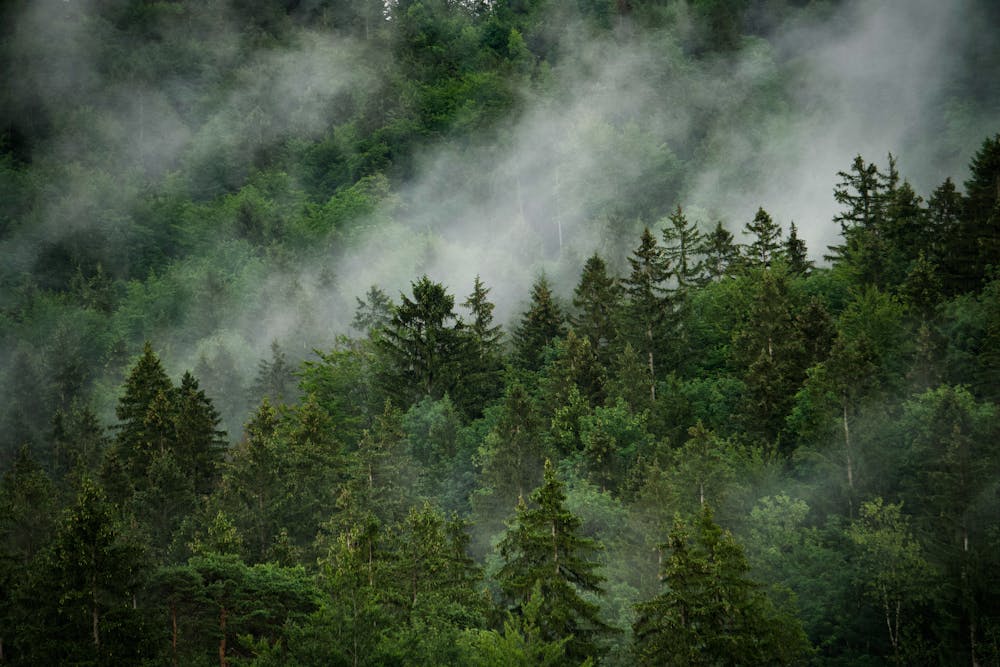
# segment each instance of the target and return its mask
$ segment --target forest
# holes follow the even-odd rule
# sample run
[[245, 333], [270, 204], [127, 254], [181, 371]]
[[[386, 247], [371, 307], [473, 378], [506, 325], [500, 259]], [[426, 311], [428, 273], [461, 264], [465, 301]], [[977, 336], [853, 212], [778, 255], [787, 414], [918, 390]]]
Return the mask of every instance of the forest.
[[839, 0], [12, 0], [0, 4], [0, 586], [0, 665], [588, 665], [1000, 665], [1000, 76], [1000, 6], [989, 0], [886, 2]]

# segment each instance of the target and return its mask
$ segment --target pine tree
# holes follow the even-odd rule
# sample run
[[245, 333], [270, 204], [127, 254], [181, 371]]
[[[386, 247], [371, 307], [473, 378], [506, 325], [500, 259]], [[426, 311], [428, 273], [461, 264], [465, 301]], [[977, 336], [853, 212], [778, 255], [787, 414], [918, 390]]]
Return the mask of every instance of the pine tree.
[[793, 275], [803, 276], [808, 274], [812, 270], [813, 264], [809, 261], [807, 247], [805, 241], [798, 237], [796, 225], [793, 221], [790, 226], [789, 233], [784, 243], [784, 256], [788, 265], [789, 272]]
[[193, 480], [195, 492], [199, 495], [208, 495], [213, 490], [221, 472], [220, 468], [227, 445], [226, 433], [219, 429], [221, 418], [211, 401], [199, 387], [198, 382], [190, 372], [185, 372], [175, 396], [174, 431], [175, 437], [174, 452], [187, 475]]
[[390, 297], [376, 285], [372, 285], [366, 295], [364, 301], [356, 297], [357, 307], [352, 323], [352, 327], [366, 335], [370, 336], [374, 333], [382, 330], [392, 321], [394, 305]]
[[578, 283], [574, 291], [573, 305], [577, 312], [571, 319], [573, 329], [580, 335], [586, 337], [603, 365], [609, 365], [611, 351], [618, 336], [617, 316], [620, 304], [620, 287], [616, 279], [608, 274], [605, 262], [596, 252], [586, 261]]
[[293, 404], [297, 398], [296, 381], [293, 368], [289, 363], [277, 340], [271, 342], [271, 360], [261, 359], [258, 363], [258, 371], [249, 391], [250, 405], [255, 408], [266, 396], [271, 402], [278, 404]]
[[477, 274], [474, 282], [473, 291], [461, 305], [469, 311], [470, 319], [463, 328], [465, 347], [463, 356], [461, 378], [455, 400], [461, 400], [463, 410], [472, 417], [480, 416], [484, 407], [497, 398], [501, 390], [502, 352], [502, 328], [494, 323], [493, 315], [494, 305], [488, 298], [490, 288], [485, 287]]
[[537, 618], [543, 640], [553, 641], [572, 636], [567, 645], [567, 656], [578, 661], [602, 654], [600, 639], [611, 629], [599, 617], [599, 606], [583, 598], [584, 593], [601, 594], [603, 578], [596, 572], [598, 564], [592, 557], [601, 547], [596, 541], [580, 535], [581, 520], [565, 508], [564, 484], [558, 479], [551, 461], [545, 460], [543, 484], [531, 494], [532, 508], [521, 500], [514, 521], [498, 548], [504, 563], [497, 574], [502, 590], [523, 609], [529, 602], [538, 584], [544, 601]]
[[170, 397], [173, 392], [173, 387], [151, 345], [148, 341], [144, 344], [143, 353], [130, 372], [125, 385], [124, 392], [116, 408], [116, 415], [119, 421], [116, 443], [123, 464], [132, 480], [137, 480], [143, 477], [154, 448], [164, 446], [170, 435], [167, 429], [173, 425], [173, 417], [169, 413]]
[[394, 311], [391, 321], [385, 326], [377, 340], [377, 344], [385, 359], [383, 382], [385, 390], [401, 405], [409, 405], [424, 396], [439, 398], [454, 388], [458, 378], [457, 363], [460, 359], [461, 345], [461, 324], [457, 322], [454, 310], [454, 297], [448, 294], [443, 285], [432, 282], [426, 275], [411, 284], [413, 299], [401, 294], [401, 303]]
[[763, 208], [759, 208], [753, 220], [746, 224], [743, 231], [753, 239], [746, 248], [745, 255], [745, 261], [748, 267], [755, 268], [768, 268], [780, 256], [782, 247], [780, 226], [773, 221], [771, 217]]
[[637, 606], [638, 617], [634, 626], [636, 659], [640, 665], [711, 665], [734, 664], [757, 665], [795, 664], [804, 658], [808, 650], [808, 642], [797, 619], [776, 609], [748, 575], [750, 569], [741, 547], [729, 532], [715, 524], [710, 506], [705, 504], [693, 532], [678, 517], [665, 545], [671, 553], [662, 566], [661, 577], [665, 590], [655, 598]]
[[532, 286], [531, 299], [528, 309], [522, 316], [520, 323], [513, 333], [514, 357], [520, 367], [537, 372], [544, 365], [546, 348], [557, 339], [565, 335], [565, 325], [566, 319], [559, 304], [552, 293], [547, 280], [543, 273]]
[[704, 242], [704, 238], [698, 228], [696, 223], [688, 221], [679, 204], [676, 209], [668, 218], [668, 224], [662, 229], [663, 243], [663, 256], [670, 268], [670, 274], [676, 283], [676, 291], [682, 291], [700, 284], [704, 273], [704, 263], [696, 259]]
[[719, 220], [712, 232], [704, 237], [700, 252], [705, 256], [704, 265], [707, 277], [711, 280], [718, 280], [727, 274], [729, 270], [738, 260], [739, 252], [734, 242], [732, 234], [724, 228]]
[[629, 301], [626, 307], [626, 321], [631, 325], [628, 338], [637, 352], [646, 358], [648, 387], [651, 403], [656, 401], [656, 360], [664, 317], [667, 308], [664, 283], [668, 276], [668, 266], [658, 245], [650, 230], [646, 228], [642, 233], [639, 246], [628, 259], [631, 269], [630, 275], [622, 282]]
[[145, 560], [141, 549], [124, 534], [116, 518], [116, 512], [100, 488], [88, 480], [83, 483], [74, 505], [67, 511], [51, 545], [34, 567], [27, 593], [36, 601], [22, 621], [17, 647], [28, 664], [137, 664], [154, 656], [150, 640], [156, 635], [146, 624], [144, 612], [136, 608], [135, 602], [145, 576]]

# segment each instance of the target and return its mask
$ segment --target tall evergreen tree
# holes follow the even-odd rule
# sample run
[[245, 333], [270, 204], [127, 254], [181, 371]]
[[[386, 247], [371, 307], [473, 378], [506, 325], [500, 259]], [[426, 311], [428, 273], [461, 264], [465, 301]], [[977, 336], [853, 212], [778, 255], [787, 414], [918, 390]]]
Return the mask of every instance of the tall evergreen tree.
[[583, 597], [584, 593], [601, 594], [603, 578], [596, 572], [598, 564], [592, 557], [601, 548], [598, 542], [580, 535], [581, 519], [566, 509], [564, 486], [557, 476], [552, 462], [546, 459], [543, 484], [531, 494], [532, 508], [521, 501], [510, 529], [498, 547], [504, 562], [497, 575], [502, 590], [522, 608], [529, 604], [534, 590], [539, 586], [543, 597], [542, 608], [538, 615], [538, 622], [543, 640], [553, 641], [572, 637], [567, 644], [567, 657], [579, 661], [602, 654], [601, 639], [611, 629], [599, 616], [599, 607]]
[[738, 260], [739, 252], [733, 240], [733, 235], [723, 227], [721, 221], [718, 221], [713, 231], [704, 237], [700, 251], [704, 258], [704, 266], [707, 277], [711, 280], [719, 280], [728, 272], [730, 268]]
[[466, 347], [462, 356], [461, 378], [455, 399], [460, 400], [465, 413], [473, 417], [480, 416], [485, 405], [495, 400], [501, 391], [502, 351], [501, 346], [503, 335], [501, 326], [494, 323], [493, 311], [495, 306], [489, 299], [490, 288], [486, 287], [477, 274], [474, 282], [473, 291], [461, 305], [468, 310], [470, 317], [463, 330]]
[[651, 403], [656, 401], [656, 360], [666, 307], [665, 286], [669, 268], [661, 249], [647, 227], [641, 235], [640, 244], [628, 259], [631, 269], [630, 275], [622, 282], [629, 302], [626, 307], [626, 321], [630, 324], [629, 339], [635, 349], [645, 357], [648, 375], [647, 380]]
[[663, 256], [670, 268], [670, 276], [675, 280], [677, 291], [683, 291], [700, 283], [704, 272], [704, 263], [698, 259], [704, 239], [695, 222], [688, 221], [679, 204], [675, 211], [670, 214], [662, 231], [663, 241]]
[[439, 398], [453, 389], [458, 379], [456, 364], [460, 358], [461, 344], [461, 324], [457, 322], [454, 310], [454, 297], [448, 294], [444, 286], [433, 282], [425, 275], [412, 284], [413, 299], [401, 294], [401, 302], [378, 339], [378, 345], [385, 358], [383, 377], [384, 389], [401, 405], [409, 405], [424, 396]]
[[566, 320], [561, 307], [553, 294], [544, 273], [535, 282], [532, 288], [531, 299], [528, 309], [523, 313], [519, 326], [513, 331], [514, 353], [515, 359], [520, 366], [528, 370], [539, 371], [545, 363], [545, 349], [557, 339], [565, 335], [566, 330], [565, 326]]
[[618, 335], [618, 311], [620, 304], [620, 287], [617, 280], [608, 273], [606, 263], [596, 252], [586, 261], [578, 283], [574, 291], [573, 305], [577, 312], [571, 319], [572, 325], [577, 334], [587, 338], [593, 351], [604, 366], [609, 366], [611, 352]]
[[172, 415], [162, 413], [169, 405], [169, 398], [173, 392], [173, 387], [150, 343], [146, 341], [142, 355], [132, 368], [126, 380], [124, 391], [116, 407], [116, 415], [119, 421], [116, 445], [121, 461], [133, 480], [142, 478], [154, 447], [161, 445], [169, 436], [167, 429], [173, 426]]
[[195, 492], [201, 495], [208, 495], [213, 489], [221, 473], [220, 467], [227, 447], [226, 433], [220, 429], [221, 417], [211, 401], [199, 387], [198, 382], [190, 372], [185, 372], [175, 396], [174, 430], [175, 436], [174, 450], [178, 461], [194, 483]]
[[813, 264], [808, 258], [808, 253], [805, 241], [798, 237], [796, 225], [792, 221], [787, 238], [785, 240], [783, 248], [784, 256], [788, 265], [789, 272], [794, 275], [799, 275], [803, 276], [809, 273], [812, 269]]
[[746, 246], [745, 261], [749, 267], [769, 267], [779, 256], [782, 248], [780, 227], [763, 208], [759, 208], [753, 220], [747, 223], [744, 228], [743, 232], [752, 238], [751, 242]]
[[710, 506], [705, 504], [692, 532], [678, 517], [668, 539], [669, 556], [663, 564], [661, 575], [665, 590], [653, 599], [637, 606], [638, 616], [634, 626], [636, 658], [641, 665], [712, 665], [735, 664], [758, 665], [797, 664], [809, 652], [808, 641], [797, 619], [778, 610], [749, 577], [749, 567], [742, 548], [731, 534], [715, 524]]

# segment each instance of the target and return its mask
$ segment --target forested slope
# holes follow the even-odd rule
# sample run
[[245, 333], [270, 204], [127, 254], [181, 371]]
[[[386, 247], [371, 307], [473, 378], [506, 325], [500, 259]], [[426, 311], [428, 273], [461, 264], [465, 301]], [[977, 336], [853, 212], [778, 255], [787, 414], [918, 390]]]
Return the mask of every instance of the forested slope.
[[1000, 664], [1000, 274], [1000, 84], [999, 14], [991, 2], [915, 3], [909, 9], [850, 2], [263, 1], [164, 2], [6, 2], [3, 6], [0, 117], [0, 399], [0, 661], [12, 664]]

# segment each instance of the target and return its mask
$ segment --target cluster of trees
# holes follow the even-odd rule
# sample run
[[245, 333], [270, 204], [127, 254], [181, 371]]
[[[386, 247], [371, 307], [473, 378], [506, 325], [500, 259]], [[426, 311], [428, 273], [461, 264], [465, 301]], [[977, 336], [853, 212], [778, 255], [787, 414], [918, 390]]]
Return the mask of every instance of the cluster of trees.
[[1000, 487], [997, 341], [1000, 283], [990, 267], [1000, 220], [1000, 136], [984, 141], [961, 195], [948, 180], [924, 203], [895, 173], [858, 160], [840, 176], [842, 244], [831, 248], [831, 266], [814, 268], [793, 225], [786, 234], [762, 208], [746, 223], [742, 245], [719, 224], [707, 234], [679, 208], [641, 235], [620, 277], [596, 253], [585, 262], [571, 299], [562, 300], [541, 275], [510, 333], [494, 322], [489, 288], [477, 277], [460, 313], [448, 288], [423, 275], [396, 302], [376, 286], [358, 301], [354, 335], [294, 369], [276, 344], [254, 383], [264, 394], [237, 444], [227, 449], [218, 411], [190, 372], [175, 387], [149, 343], [130, 365], [110, 431], [80, 403], [54, 420], [48, 450], [22, 448], [0, 483], [4, 660], [14, 664], [170, 661], [174, 664], [428, 664], [764, 664], [963, 661], [994, 665], [1000, 633], [996, 517]]
[[[585, 128], [604, 146], [603, 183], [562, 181], [552, 211], [531, 198], [527, 166], [503, 164], [461, 174], [476, 195], [509, 189], [526, 238], [555, 271], [538, 275], [513, 323], [497, 321], [489, 284], [445, 285], [420, 271], [398, 297], [376, 284], [359, 298], [350, 336], [318, 335], [348, 324], [322, 321], [326, 295], [357, 291], [349, 277], [318, 270], [314, 285], [277, 279], [318, 258], [349, 255], [367, 235], [416, 246], [441, 240], [433, 220], [406, 227], [407, 196], [429, 147], [457, 156], [512, 143], [524, 108], [558, 104], [571, 84], [573, 44], [654, 48], [648, 63], [628, 60], [663, 86], [740, 62], [745, 45], [762, 51], [776, 26], [835, 9], [837, 2], [674, 0], [547, 2], [269, 0], [49, 3], [14, 0], [0, 12], [0, 251], [0, 664], [350, 664], [999, 664], [1000, 420], [1000, 134], [983, 142], [961, 187], [949, 180], [923, 197], [901, 176], [891, 155], [883, 166], [858, 158], [837, 176], [839, 243], [810, 254], [793, 223], [786, 230], [762, 208], [734, 228], [694, 218], [675, 203], [713, 152], [712, 125], [733, 120], [700, 94], [682, 139], [647, 128], [642, 112], [623, 108]], [[260, 361], [243, 331], [284, 305], [300, 318]], [[608, 241], [599, 253], [572, 247], [549, 217], [571, 206]], [[960, 110], [991, 103], [1000, 90], [979, 75], [951, 81]], [[779, 73], [737, 99], [740, 114], [783, 105]], [[977, 74], [1000, 62], [995, 43], [976, 50]]]

